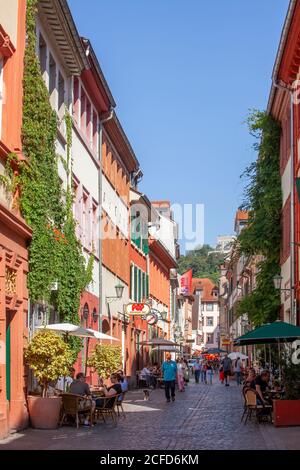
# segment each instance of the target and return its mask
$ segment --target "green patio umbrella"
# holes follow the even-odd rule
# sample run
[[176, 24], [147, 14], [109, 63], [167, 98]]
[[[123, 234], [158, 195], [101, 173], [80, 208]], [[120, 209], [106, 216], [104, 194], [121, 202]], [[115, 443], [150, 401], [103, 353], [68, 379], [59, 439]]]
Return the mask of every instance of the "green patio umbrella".
[[234, 340], [234, 346], [240, 346], [258, 344], [281, 343], [288, 342], [292, 342], [298, 338], [300, 338], [300, 327], [284, 322], [278, 320], [276, 321], [259, 327], [239, 337]]

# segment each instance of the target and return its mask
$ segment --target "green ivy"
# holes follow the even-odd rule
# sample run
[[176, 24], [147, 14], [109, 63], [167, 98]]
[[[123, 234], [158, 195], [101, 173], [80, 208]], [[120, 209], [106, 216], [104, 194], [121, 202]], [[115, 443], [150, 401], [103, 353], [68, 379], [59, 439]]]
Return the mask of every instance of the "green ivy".
[[256, 289], [241, 301], [238, 306], [238, 314], [247, 313], [249, 317], [255, 326], [269, 321], [273, 321], [277, 318], [280, 305], [280, 295], [273, 285], [273, 278], [280, 270], [281, 219], [282, 200], [280, 170], [280, 141], [281, 129], [279, 123], [265, 112], [253, 111], [248, 120], [249, 130], [259, 141], [253, 146], [258, 153], [258, 159], [249, 165], [243, 174], [248, 180], [245, 192], [244, 202], [241, 208], [248, 211], [249, 217], [248, 224], [238, 237], [238, 244], [240, 252], [249, 256], [262, 255], [263, 259], [258, 265], [259, 270]]
[[[26, 21], [27, 40], [24, 61], [23, 93], [23, 118], [22, 135], [23, 151], [27, 158], [26, 162], [18, 162], [18, 175], [11, 171], [12, 161], [16, 162], [16, 158], [12, 156], [7, 161], [7, 175], [0, 181], [9, 189], [14, 192], [18, 186], [20, 194], [19, 202], [21, 213], [32, 230], [32, 238], [29, 248], [29, 264], [28, 285], [30, 296], [32, 302], [42, 301], [54, 305], [60, 315], [61, 320], [79, 324], [80, 294], [92, 280], [93, 264], [93, 256], [91, 256], [86, 267], [81, 245], [76, 236], [76, 223], [72, 214], [73, 190], [71, 179], [72, 171], [71, 153], [72, 139], [72, 119], [66, 111], [65, 119], [67, 140], [67, 158], [65, 167], [67, 175], [67, 189], [65, 193], [61, 187], [58, 171], [58, 158], [55, 147], [57, 133], [58, 119], [50, 104], [48, 91], [41, 74], [39, 62], [36, 53], [36, 35], [35, 26], [38, 0], [27, 0]], [[80, 339], [70, 339], [75, 358], [81, 346]], [[51, 288], [54, 282], [58, 282], [58, 290], [54, 292]]]

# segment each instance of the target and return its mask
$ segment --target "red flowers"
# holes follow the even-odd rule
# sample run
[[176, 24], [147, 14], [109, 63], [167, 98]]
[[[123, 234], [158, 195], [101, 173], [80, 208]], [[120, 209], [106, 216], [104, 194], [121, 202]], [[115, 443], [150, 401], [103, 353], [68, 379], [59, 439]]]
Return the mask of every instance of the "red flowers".
[[60, 242], [67, 244], [69, 242], [66, 239], [64, 234], [58, 229], [54, 227], [53, 229], [49, 223], [47, 227], [50, 230], [52, 230], [54, 234], [55, 241]]

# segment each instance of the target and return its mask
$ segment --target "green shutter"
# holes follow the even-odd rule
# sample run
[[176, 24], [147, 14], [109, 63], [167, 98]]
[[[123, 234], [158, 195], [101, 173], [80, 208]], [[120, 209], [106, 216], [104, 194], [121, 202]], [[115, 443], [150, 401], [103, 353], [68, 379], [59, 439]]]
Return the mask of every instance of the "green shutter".
[[148, 238], [143, 238], [142, 243], [142, 250], [145, 255], [148, 255], [149, 253], [149, 249]]
[[138, 271], [138, 302], [141, 302], [142, 292], [142, 273], [140, 269]]
[[131, 263], [130, 268], [130, 299], [134, 298], [133, 297], [133, 281], [134, 283], [133, 274], [133, 266]]
[[134, 297], [133, 299], [136, 303], [137, 299], [137, 293], [138, 277], [138, 268], [136, 267], [134, 267]]
[[145, 274], [146, 273], [142, 272], [142, 299], [143, 301], [146, 297], [145, 281]]
[[141, 226], [139, 222], [136, 226], [136, 245], [139, 247], [137, 248], [141, 248]]
[[146, 297], [148, 300], [149, 296], [149, 276], [150, 275], [146, 274]]

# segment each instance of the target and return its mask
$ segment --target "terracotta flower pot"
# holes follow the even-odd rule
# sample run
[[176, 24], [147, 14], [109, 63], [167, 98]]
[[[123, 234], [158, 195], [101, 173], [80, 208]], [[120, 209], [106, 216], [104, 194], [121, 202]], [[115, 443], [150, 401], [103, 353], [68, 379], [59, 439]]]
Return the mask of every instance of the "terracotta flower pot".
[[61, 403], [61, 397], [49, 397], [45, 398], [38, 396], [28, 396], [28, 405], [31, 424], [32, 428], [45, 429], [55, 429], [58, 427], [60, 415]]

